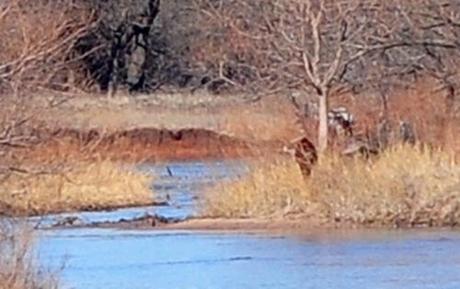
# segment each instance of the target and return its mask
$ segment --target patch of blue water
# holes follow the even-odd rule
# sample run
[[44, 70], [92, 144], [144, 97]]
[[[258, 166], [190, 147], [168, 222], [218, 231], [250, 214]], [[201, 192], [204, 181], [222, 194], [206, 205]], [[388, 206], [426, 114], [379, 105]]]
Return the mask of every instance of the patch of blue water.
[[78, 229], [43, 233], [39, 249], [41, 259], [44, 264], [56, 267], [61, 265], [62, 259], [67, 260], [63, 275], [66, 288], [85, 289], [186, 289], [190, 288], [205, 289], [263, 289], [309, 288], [322, 289], [336, 288], [411, 289], [460, 289], [460, 232], [379, 232], [364, 236], [358, 235], [352, 238], [327, 234], [298, 238], [288, 238], [273, 236], [214, 234], [203, 232], [159, 232], [125, 231], [94, 229]]

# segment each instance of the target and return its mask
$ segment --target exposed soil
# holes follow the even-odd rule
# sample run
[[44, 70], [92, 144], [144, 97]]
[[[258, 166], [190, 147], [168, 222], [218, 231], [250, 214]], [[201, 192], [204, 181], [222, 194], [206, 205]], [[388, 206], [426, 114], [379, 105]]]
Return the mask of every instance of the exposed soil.
[[310, 230], [320, 228], [324, 229], [324, 228], [332, 225], [323, 223], [320, 219], [312, 218], [295, 218], [291, 219], [287, 218], [272, 218], [257, 219], [253, 218], [247, 219], [233, 219], [217, 218], [219, 219], [201, 218], [191, 219], [181, 222], [167, 224], [163, 227], [167, 229], [178, 230], [199, 230], [214, 231], [258, 231], [281, 232], [299, 232], [305, 230]]
[[174, 130], [151, 128], [143, 128], [119, 131], [108, 133], [98, 129], [86, 130], [68, 129], [43, 130], [36, 132], [43, 141], [26, 154], [32, 159], [39, 159], [56, 156], [86, 155], [123, 161], [172, 161], [202, 159], [220, 159], [246, 157], [254, 156], [264, 151], [276, 149], [280, 144], [273, 142], [266, 142], [255, 144], [206, 129], [182, 129]]
[[245, 101], [243, 96], [210, 97], [205, 95], [149, 95], [141, 97], [121, 97], [111, 100], [94, 96], [81, 96], [68, 99], [64, 97], [56, 99], [62, 104], [50, 108], [48, 103], [43, 101], [42, 97], [33, 98], [33, 107], [37, 110], [34, 121], [41, 128], [35, 133], [46, 140], [25, 155], [31, 160], [47, 161], [59, 157], [71, 157], [75, 160], [93, 157], [124, 161], [173, 161], [207, 159], [220, 159], [249, 157], [279, 150], [283, 144], [300, 135], [290, 103], [271, 98], [255, 103]]

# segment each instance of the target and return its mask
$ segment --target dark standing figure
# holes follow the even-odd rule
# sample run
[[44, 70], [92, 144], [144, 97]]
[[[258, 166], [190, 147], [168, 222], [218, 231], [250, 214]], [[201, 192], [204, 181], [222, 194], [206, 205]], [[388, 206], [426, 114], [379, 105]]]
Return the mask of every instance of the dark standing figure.
[[410, 122], [402, 121], [400, 123], [400, 138], [403, 143], [407, 143], [413, 145], [416, 143], [416, 137], [414, 129]]
[[311, 174], [312, 168], [316, 164], [318, 160], [318, 156], [317, 151], [315, 147], [311, 141], [306, 137], [301, 137], [290, 142], [290, 148], [285, 147], [284, 151], [291, 153], [294, 157], [299, 167], [304, 178], [308, 178]]

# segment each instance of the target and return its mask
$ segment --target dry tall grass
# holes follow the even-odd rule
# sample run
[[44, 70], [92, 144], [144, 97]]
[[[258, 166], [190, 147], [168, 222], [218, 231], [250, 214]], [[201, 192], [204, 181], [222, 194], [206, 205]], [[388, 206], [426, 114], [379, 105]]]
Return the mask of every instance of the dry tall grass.
[[90, 163], [74, 163], [62, 172], [41, 173], [33, 174], [16, 174], [11, 176], [5, 181], [0, 184], [0, 212], [8, 214], [19, 215], [43, 214], [56, 212], [111, 208], [119, 207], [151, 204], [153, 199], [152, 193], [150, 189], [151, 177], [136, 171], [132, 168], [124, 168], [114, 163], [105, 161]]
[[295, 162], [282, 159], [277, 159], [271, 163], [261, 162], [256, 162], [252, 164], [251, 173], [248, 177], [235, 182], [231, 182], [223, 183], [211, 189], [208, 193], [205, 201], [203, 214], [208, 216], [229, 217], [256, 217], [287, 213], [291, 211], [304, 211], [308, 204], [307, 190], [300, 172]]
[[441, 151], [434, 151], [426, 148], [405, 146], [397, 146], [383, 153], [376, 159], [369, 161], [357, 158], [353, 159], [331, 155], [323, 157], [308, 181], [303, 181], [295, 162], [281, 161], [262, 165], [258, 164], [250, 176], [235, 183], [221, 186], [215, 189], [206, 201], [203, 213], [210, 216], [229, 217], [241, 217], [284, 216], [288, 214], [310, 215], [330, 221], [354, 224], [394, 226], [453, 226], [460, 225], [460, 165], [454, 162], [452, 155]]
[[445, 152], [407, 146], [398, 146], [386, 151], [373, 162], [368, 163], [358, 159], [348, 161], [335, 157], [324, 160], [318, 168], [309, 182], [312, 189], [312, 200], [321, 204], [327, 217], [331, 220], [365, 224], [377, 224], [401, 226], [429, 225], [434, 226], [452, 226], [460, 224], [460, 165], [455, 163], [451, 154]]
[[56, 275], [40, 267], [35, 258], [36, 257], [33, 251], [33, 232], [26, 227], [13, 221], [0, 220], [0, 289], [54, 289], [59, 287], [59, 282]]
[[239, 107], [229, 107], [221, 113], [222, 119], [219, 125], [218, 129], [226, 134], [251, 141], [261, 142], [266, 141], [287, 141], [298, 137], [301, 133], [301, 126], [298, 124], [294, 109], [285, 96], [275, 97], [268, 96], [257, 103]]

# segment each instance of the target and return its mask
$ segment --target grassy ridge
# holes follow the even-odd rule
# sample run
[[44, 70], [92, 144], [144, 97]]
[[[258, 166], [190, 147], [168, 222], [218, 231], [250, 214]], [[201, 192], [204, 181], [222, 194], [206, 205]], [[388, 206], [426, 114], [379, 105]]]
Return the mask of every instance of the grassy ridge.
[[314, 216], [329, 221], [356, 224], [387, 226], [455, 226], [460, 224], [460, 167], [449, 153], [416, 147], [404, 146], [397, 146], [382, 153], [378, 158], [371, 160], [345, 158], [335, 155], [324, 156], [308, 181], [303, 180], [295, 163], [289, 160], [255, 163], [253, 172], [246, 178], [233, 183], [220, 186], [211, 193], [205, 203], [204, 214], [216, 217], [251, 217], [284, 216], [291, 214]]

